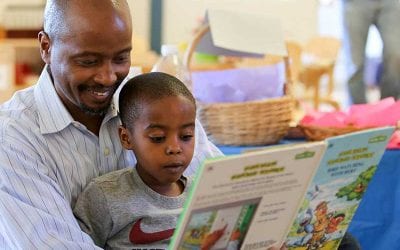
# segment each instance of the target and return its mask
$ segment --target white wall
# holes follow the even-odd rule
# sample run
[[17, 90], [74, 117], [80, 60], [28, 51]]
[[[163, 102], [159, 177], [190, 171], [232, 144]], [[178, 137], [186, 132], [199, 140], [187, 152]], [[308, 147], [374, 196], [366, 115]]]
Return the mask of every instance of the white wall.
[[163, 30], [162, 43], [171, 43], [178, 44], [183, 41], [189, 41], [193, 34], [193, 29], [198, 25], [200, 20], [204, 15], [206, 7], [205, 1], [199, 0], [163, 0]]
[[[11, 29], [37, 29], [41, 27], [43, 22], [43, 7], [46, 0], [31, 0], [27, 1], [21, 0], [0, 0], [0, 25], [6, 28]], [[9, 8], [10, 5], [13, 8]]]
[[[133, 32], [134, 40], [139, 39], [141, 41], [134, 42], [134, 46], [138, 46], [140, 47], [144, 46], [149, 48], [150, 34], [150, 28], [149, 30], [150, 24], [150, 0], [128, 0], [128, 2], [131, 12], [133, 23]], [[146, 44], [136, 44], [142, 42]]]
[[[298, 37], [301, 41], [318, 32], [322, 34], [332, 35], [340, 38], [342, 37], [341, 14], [340, 10], [341, 6], [341, 1], [335, 1], [336, 3], [329, 6], [325, 5], [317, 6], [318, 0], [163, 0], [164, 9], [163, 12], [163, 32], [162, 43], [179, 43], [183, 41], [188, 41], [191, 37], [194, 29], [198, 24], [199, 20], [204, 14], [207, 7], [211, 7], [246, 10], [265, 13], [271, 15], [281, 16], [288, 25], [295, 28], [291, 30], [286, 30], [287, 37]], [[132, 13], [134, 36], [141, 40], [139, 46], [149, 48], [150, 34], [150, 6], [151, 0], [128, 0], [129, 5]], [[372, 28], [368, 44], [367, 53], [375, 56], [380, 54], [382, 47], [381, 40], [374, 27]], [[0, 0], [0, 17], [4, 17], [3, 11], [6, 5], [11, 4], [15, 5], [34, 4], [40, 4], [45, 2], [45, 0]]]
[[198, 19], [204, 15], [205, 9], [210, 7], [215, 8], [258, 13], [268, 15], [273, 18], [280, 18], [284, 28], [285, 38], [290, 39], [294, 39], [304, 41], [313, 35], [317, 33], [317, 0], [237, 0], [163, 0], [164, 7], [163, 18], [164, 27], [163, 34], [163, 43], [178, 43], [182, 41], [186, 41], [191, 37], [193, 28], [197, 25]]
[[[311, 4], [316, 2], [314, 0], [245, 0], [185, 0], [163, 0], [163, 32], [162, 43], [177, 43], [189, 40], [193, 33], [193, 29], [199, 24], [199, 19], [203, 17], [207, 7], [235, 9], [260, 12], [270, 15], [281, 15], [285, 22], [291, 22], [303, 27], [300, 31], [296, 28], [297, 36], [305, 37], [316, 30], [316, 12]], [[140, 38], [148, 46], [150, 39], [150, 10], [151, 0], [128, 0], [129, 5], [132, 13], [134, 35]], [[4, 17], [3, 9], [7, 5], [40, 4], [45, 2], [45, 0], [29, 0], [29, 2], [25, 0], [0, 0], [0, 17]], [[294, 5], [290, 9], [288, 5]]]

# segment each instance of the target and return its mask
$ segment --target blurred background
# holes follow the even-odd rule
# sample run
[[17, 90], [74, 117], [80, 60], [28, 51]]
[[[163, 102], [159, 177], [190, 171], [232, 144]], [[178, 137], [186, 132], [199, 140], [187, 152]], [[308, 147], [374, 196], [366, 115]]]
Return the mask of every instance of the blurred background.
[[[132, 61], [134, 66], [141, 66], [144, 72], [150, 70], [157, 60], [162, 44], [177, 44], [183, 51], [202, 21], [206, 9], [210, 7], [234, 9], [238, 8], [279, 17], [285, 24], [285, 39], [295, 41], [303, 46], [312, 38], [318, 36], [335, 37], [341, 42], [343, 38], [342, 13], [342, 1], [306, 0], [299, 1], [290, 0], [249, 1], [225, 0], [216, 1], [206, 0], [128, 0], [132, 13], [134, 31]], [[43, 65], [38, 53], [37, 32], [42, 28], [42, 19], [45, 0], [1, 0], [0, 5], [0, 102], [8, 99], [14, 90], [34, 83]], [[371, 27], [368, 40], [366, 54], [368, 59], [366, 67], [365, 78], [368, 85], [368, 101], [374, 101], [379, 99], [379, 90], [375, 87], [377, 75], [379, 69], [382, 46], [381, 40], [375, 28]], [[337, 100], [342, 109], [349, 105], [346, 81], [349, 74], [347, 64], [348, 54], [344, 52], [343, 45], [340, 49], [335, 59], [334, 70], [334, 86], [331, 98]], [[321, 92], [328, 88], [326, 76], [318, 78]], [[303, 55], [302, 61], [307, 61]], [[324, 109], [324, 103], [320, 107]]]

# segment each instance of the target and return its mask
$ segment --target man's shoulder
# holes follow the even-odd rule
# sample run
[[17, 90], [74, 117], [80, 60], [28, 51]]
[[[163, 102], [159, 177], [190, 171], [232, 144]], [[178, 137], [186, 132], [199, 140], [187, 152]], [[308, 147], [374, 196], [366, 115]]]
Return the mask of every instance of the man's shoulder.
[[34, 94], [34, 86], [32, 86], [27, 88], [16, 91], [12, 97], [11, 98], [0, 105], [0, 110], [3, 111], [5, 110], [12, 111], [22, 110], [27, 108], [31, 108], [35, 101]]
[[12, 135], [14, 131], [20, 133], [24, 131], [31, 132], [35, 130], [35, 127], [38, 127], [38, 114], [33, 93], [33, 88], [28, 88], [28, 89], [16, 92], [14, 96], [9, 100], [1, 105], [0, 106], [0, 140], [2, 140], [5, 135]]
[[16, 92], [15, 93], [11, 98], [2, 104], [0, 106], [0, 116], [5, 117], [17, 117], [23, 114], [29, 115], [36, 111], [37, 109], [36, 102], [35, 104], [34, 90], [33, 86]]

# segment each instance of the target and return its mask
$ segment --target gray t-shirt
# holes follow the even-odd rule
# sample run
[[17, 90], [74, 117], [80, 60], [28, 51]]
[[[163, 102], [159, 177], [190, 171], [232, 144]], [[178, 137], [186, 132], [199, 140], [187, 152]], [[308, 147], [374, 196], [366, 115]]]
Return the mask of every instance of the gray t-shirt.
[[74, 209], [74, 213], [83, 231], [89, 234], [97, 245], [106, 249], [166, 249], [175, 228], [179, 214], [180, 214], [189, 188], [191, 184], [191, 179], [183, 177], [181, 179], [185, 186], [183, 193], [176, 197], [169, 197], [161, 195], [149, 188], [140, 178], [135, 168], [128, 168], [109, 173], [95, 179], [86, 188], [78, 198]]

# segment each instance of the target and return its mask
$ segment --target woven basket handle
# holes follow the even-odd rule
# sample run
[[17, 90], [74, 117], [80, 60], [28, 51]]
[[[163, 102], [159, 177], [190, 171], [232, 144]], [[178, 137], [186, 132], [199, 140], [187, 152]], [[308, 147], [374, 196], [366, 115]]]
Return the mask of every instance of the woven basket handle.
[[204, 36], [208, 32], [210, 31], [210, 27], [207, 23], [206, 25], [201, 26], [195, 34], [193, 38], [190, 43], [189, 43], [187, 48], [183, 57], [183, 62], [186, 67], [190, 70], [191, 68], [191, 61], [193, 53], [194, 53], [197, 46], [200, 41]]
[[[183, 57], [183, 62], [186, 67], [190, 70], [191, 68], [191, 61], [193, 53], [194, 53], [197, 46], [206, 33], [210, 31], [210, 25], [208, 24], [204, 24], [206, 25], [201, 26], [196, 33], [190, 43], [189, 43], [187, 48]], [[292, 91], [293, 81], [290, 66], [289, 57], [284, 55], [283, 59], [285, 67], [285, 70], [286, 82], [284, 85], [284, 89], [283, 91], [285, 95], [292, 96]]]

